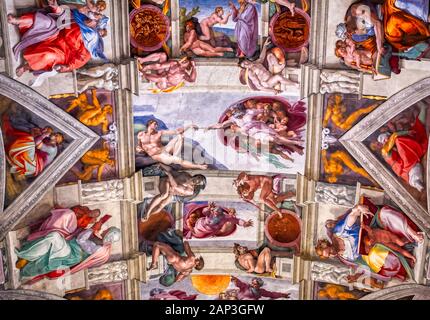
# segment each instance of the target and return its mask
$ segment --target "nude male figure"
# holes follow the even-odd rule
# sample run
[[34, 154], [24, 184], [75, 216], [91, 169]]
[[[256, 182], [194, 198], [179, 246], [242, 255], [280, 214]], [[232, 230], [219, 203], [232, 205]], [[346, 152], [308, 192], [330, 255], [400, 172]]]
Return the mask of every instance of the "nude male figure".
[[188, 172], [179, 172], [173, 171], [171, 167], [161, 164], [159, 166], [163, 169], [167, 176], [160, 179], [159, 188], [160, 194], [153, 198], [146, 212], [146, 219], [148, 219], [151, 215], [160, 211], [174, 200], [174, 197], [180, 198], [187, 197], [189, 200], [197, 196], [206, 186], [206, 178], [202, 175], [191, 176]]
[[198, 38], [201, 40], [206, 41], [211, 40], [211, 28], [216, 24], [221, 24], [219, 25], [227, 24], [232, 13], [228, 13], [225, 17], [223, 17], [224, 11], [222, 7], [217, 7], [213, 13], [208, 17], [203, 19], [200, 23], [201, 28], [203, 35]]
[[[245, 60], [240, 63], [240, 67], [247, 70], [249, 79], [258, 90], [275, 94], [278, 94], [285, 90], [287, 86], [299, 87], [299, 83], [289, 80], [281, 74], [286, 65], [284, 61], [282, 65], [275, 55], [271, 52], [267, 55], [268, 47], [270, 44], [270, 39], [268, 38], [265, 43], [261, 54], [258, 60], [254, 61]], [[268, 62], [270, 70], [277, 71], [276, 74], [269, 71], [263, 64], [267, 56], [270, 57]]]
[[[147, 80], [154, 83], [161, 90], [165, 90], [179, 85], [184, 82], [188, 82], [192, 83], [196, 81], [197, 74], [195, 62], [187, 58], [182, 59], [178, 61], [174, 60], [168, 60], [168, 57], [166, 53], [162, 52], [163, 53], [155, 53], [143, 58], [138, 58], [138, 62], [142, 65], [140, 70], [143, 74], [143, 77]], [[150, 64], [143, 65], [148, 62]], [[156, 73], [152, 73], [153, 70]]]
[[185, 24], [184, 45], [180, 48], [181, 52], [185, 52], [188, 50], [192, 51], [195, 55], [199, 56], [208, 57], [222, 57], [224, 54], [224, 52], [233, 52], [233, 48], [221, 47], [214, 47], [209, 44], [202, 41], [198, 39], [197, 33], [195, 29], [193, 21], [189, 21]]
[[191, 274], [194, 268], [197, 270], [202, 270], [204, 266], [204, 261], [202, 257], [196, 257], [192, 251], [188, 242], [184, 242], [184, 246], [186, 257], [182, 256], [177, 252], [169, 245], [164, 243], [159, 242], [155, 242], [153, 246], [152, 257], [152, 262], [147, 270], [153, 270], [158, 268], [158, 261], [160, 254], [164, 256], [169, 264], [178, 272], [176, 279], [176, 281], [180, 281], [184, 279]]
[[[158, 123], [154, 119], [147, 122], [147, 130], [138, 133], [138, 145], [136, 148], [136, 153], [145, 153], [155, 161], [167, 165], [177, 164], [186, 169], [196, 169], [205, 170], [209, 167], [206, 165], [199, 165], [183, 159], [181, 157], [184, 137], [183, 134], [190, 129], [198, 130], [197, 126], [192, 125], [185, 128], [180, 128], [176, 130], [162, 130], [158, 131]], [[165, 147], [161, 142], [163, 136], [168, 136], [170, 135], [176, 135], [176, 137], [169, 142]]]
[[235, 188], [236, 186], [238, 192], [242, 199], [256, 206], [259, 206], [255, 203], [254, 198], [255, 192], [261, 188], [260, 197], [260, 201], [264, 203], [282, 218], [282, 213], [277, 206], [278, 203], [281, 203], [287, 199], [294, 197], [294, 193], [288, 192], [279, 194], [275, 194], [273, 190], [273, 178], [271, 177], [260, 175], [250, 175], [244, 172], [242, 172], [234, 182]]
[[273, 272], [271, 265], [272, 256], [271, 253], [271, 249], [267, 247], [260, 252], [259, 256], [256, 252], [238, 244], [234, 244], [234, 252], [236, 256], [236, 259], [239, 263], [246, 271], [248, 273], [255, 273], [260, 274]]

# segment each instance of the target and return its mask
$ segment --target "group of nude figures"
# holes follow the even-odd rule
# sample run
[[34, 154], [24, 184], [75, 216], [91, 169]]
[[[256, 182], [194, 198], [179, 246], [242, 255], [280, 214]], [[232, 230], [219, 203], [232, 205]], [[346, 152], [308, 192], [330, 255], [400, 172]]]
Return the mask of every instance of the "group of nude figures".
[[[184, 241], [183, 244], [185, 254], [181, 254], [178, 252], [169, 244], [157, 241], [153, 244], [152, 251], [152, 262], [148, 265], [147, 270], [149, 271], [158, 269], [158, 263], [160, 256], [164, 257], [169, 265], [177, 272], [174, 282], [182, 281], [192, 273], [194, 269], [199, 271], [204, 268], [204, 260], [202, 256], [196, 256], [190, 246], [189, 242]], [[266, 247], [261, 250], [257, 249], [251, 250], [249, 248], [236, 243], [233, 248], [233, 252], [235, 255], [235, 263], [237, 268], [249, 274], [264, 275], [272, 275], [274, 271], [273, 266], [273, 257], [280, 253], [273, 253], [269, 247]]]
[[[285, 91], [288, 87], [299, 88], [299, 83], [288, 78], [284, 75], [284, 71], [287, 66], [285, 55], [280, 48], [276, 47], [269, 50], [270, 41], [268, 37], [259, 59], [255, 61], [243, 60], [239, 65], [241, 72], [240, 78], [242, 83], [247, 85], [253, 90], [278, 94]], [[186, 57], [178, 60], [170, 59], [166, 53], [163, 52], [159, 53], [154, 53], [142, 58], [137, 58], [140, 65], [140, 70], [145, 80], [155, 84], [158, 89], [162, 91], [173, 90], [187, 83], [193, 83], [197, 81], [196, 63], [192, 58]]]
[[[240, 79], [243, 84], [248, 86], [251, 90], [267, 92], [278, 94], [285, 91], [288, 87], [299, 88], [298, 82], [291, 80], [285, 74], [285, 68], [293, 62], [287, 61], [286, 56], [282, 49], [272, 46], [270, 36], [266, 41], [259, 58], [256, 61], [248, 60], [249, 56], [241, 56], [239, 65], [240, 69]], [[167, 54], [163, 52], [159, 52], [137, 59], [140, 65], [140, 69], [144, 79], [154, 84], [160, 91], [169, 92], [174, 90], [187, 83], [195, 83], [197, 76], [195, 63], [191, 57], [187, 56], [178, 60], [170, 59]], [[214, 11], [210, 16], [203, 19], [199, 24], [201, 31], [201, 35], [198, 35], [196, 28], [196, 21], [190, 19], [185, 22], [184, 43], [180, 49], [180, 52], [186, 54], [189, 52], [197, 56], [208, 57], [222, 57], [227, 52], [232, 52], [235, 50], [230, 46], [217, 46], [214, 37], [213, 27], [218, 24], [220, 25], [227, 24], [232, 13], [225, 15], [223, 7], [216, 7]], [[295, 4], [282, 0], [275, 0], [279, 4], [288, 7], [290, 11], [294, 13]], [[231, 3], [232, 11], [235, 6]]]

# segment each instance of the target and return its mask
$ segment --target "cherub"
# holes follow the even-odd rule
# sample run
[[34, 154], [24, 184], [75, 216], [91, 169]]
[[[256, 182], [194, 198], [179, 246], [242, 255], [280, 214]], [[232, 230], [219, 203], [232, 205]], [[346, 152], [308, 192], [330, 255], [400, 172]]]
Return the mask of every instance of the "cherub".
[[87, 90], [92, 88], [101, 89], [105, 89], [111, 91], [119, 89], [119, 81], [118, 77], [119, 73], [118, 68], [113, 64], [106, 64], [104, 65], [98, 66], [86, 69], [77, 70], [77, 74], [79, 74], [78, 81], [78, 89], [79, 93], [85, 92]]
[[216, 24], [227, 24], [232, 13], [228, 13], [225, 17], [223, 16], [224, 12], [223, 8], [221, 7], [216, 7], [214, 12], [208, 17], [203, 19], [200, 23], [202, 34], [199, 38], [200, 40], [205, 41], [211, 40], [211, 31], [212, 27]]

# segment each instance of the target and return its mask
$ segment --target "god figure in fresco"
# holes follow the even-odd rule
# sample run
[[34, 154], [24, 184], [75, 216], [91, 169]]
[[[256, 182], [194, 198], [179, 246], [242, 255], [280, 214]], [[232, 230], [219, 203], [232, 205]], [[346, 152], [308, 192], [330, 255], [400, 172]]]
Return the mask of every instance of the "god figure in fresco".
[[202, 208], [197, 206], [184, 217], [184, 225], [185, 235], [186, 239], [197, 238], [225, 237], [233, 233], [239, 225], [240, 226], [246, 228], [254, 226], [252, 220], [245, 221], [236, 217], [236, 210], [232, 208], [225, 209], [216, 205], [212, 201], [209, 205]]
[[[304, 151], [302, 133], [303, 126], [306, 122], [306, 116], [304, 102], [298, 102], [291, 106], [288, 102], [270, 101], [265, 101], [258, 99], [249, 99], [232, 106], [227, 110], [219, 123], [209, 126], [206, 130], [225, 130], [226, 136], [228, 132], [237, 134], [242, 138], [239, 147], [236, 146], [236, 140], [232, 139], [230, 143], [232, 147], [239, 151], [245, 150], [251, 155], [257, 158], [262, 155], [256, 151], [264, 145], [267, 145], [270, 153], [289, 161], [295, 161], [289, 156], [294, 153], [303, 155]], [[269, 157], [269, 161], [276, 165], [276, 161]]]
[[57, 0], [48, 0], [48, 6], [41, 10], [16, 17], [11, 14], [8, 15], [8, 22], [18, 27], [22, 40], [13, 48], [16, 59], [22, 54], [24, 62], [16, 71], [16, 75], [20, 77], [26, 72], [44, 72], [48, 71], [67, 72], [81, 68], [92, 59], [107, 60], [104, 51], [103, 37], [107, 36], [107, 24], [109, 19], [100, 12], [106, 9], [106, 1], [98, 1], [96, 5], [89, 1], [86, 6], [78, 6], [71, 10], [72, 18], [70, 24], [64, 25], [69, 11], [58, 5]]
[[419, 232], [416, 226], [403, 214], [394, 208], [387, 206], [379, 208], [372, 204], [368, 199], [364, 199], [363, 205], [358, 205], [336, 220], [328, 220], [326, 224], [328, 239], [319, 239], [315, 251], [322, 258], [336, 257], [343, 263], [351, 267], [355, 270], [359, 268], [362, 270], [347, 278], [350, 282], [356, 282], [366, 269], [371, 272], [371, 285], [379, 288], [383, 287], [383, 283], [395, 278], [403, 281], [409, 278], [413, 279], [413, 268], [417, 260], [411, 250], [410, 244], [422, 243], [424, 239], [423, 234]]

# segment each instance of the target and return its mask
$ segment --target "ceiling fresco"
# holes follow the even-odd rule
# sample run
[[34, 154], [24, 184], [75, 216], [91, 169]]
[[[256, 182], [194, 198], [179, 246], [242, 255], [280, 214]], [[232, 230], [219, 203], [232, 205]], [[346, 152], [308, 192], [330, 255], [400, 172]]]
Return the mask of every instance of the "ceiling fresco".
[[0, 0], [0, 299], [75, 300], [321, 300], [429, 299], [430, 171], [428, 160], [430, 124], [430, 14], [427, 0]]

